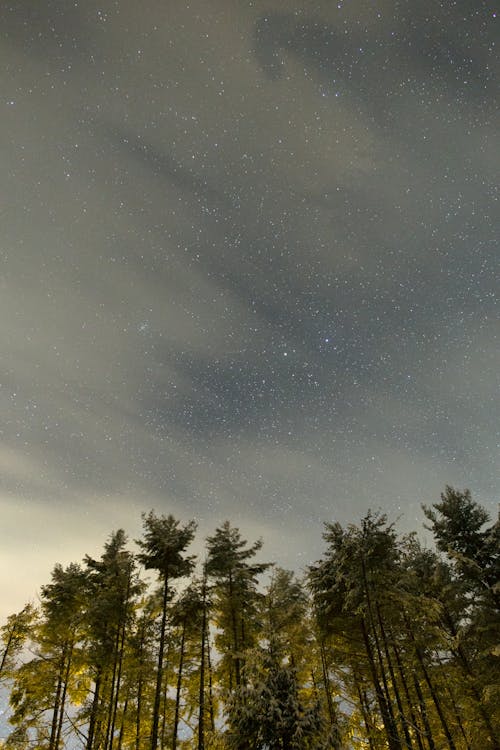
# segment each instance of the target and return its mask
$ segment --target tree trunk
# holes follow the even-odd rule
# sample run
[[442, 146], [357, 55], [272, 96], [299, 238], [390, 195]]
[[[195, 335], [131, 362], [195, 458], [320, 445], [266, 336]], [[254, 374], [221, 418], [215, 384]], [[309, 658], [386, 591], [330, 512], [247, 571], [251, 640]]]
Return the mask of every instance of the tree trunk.
[[428, 688], [442, 726], [450, 750], [456, 750], [456, 747], [439, 699], [425, 664], [422, 652], [415, 638], [407, 616], [405, 614], [405, 622], [408, 633], [413, 644], [414, 650], [422, 672], [423, 676]]
[[330, 683], [327, 666], [324, 640], [322, 637], [319, 644], [320, 648], [320, 655], [322, 671], [323, 681], [327, 705], [329, 719], [331, 728], [336, 724], [336, 716], [333, 704], [330, 687]]
[[9, 633], [8, 641], [3, 652], [2, 659], [0, 663], [0, 676], [3, 671], [14, 636], [15, 630], [15, 625]]
[[177, 750], [177, 745], [178, 728], [180, 709], [180, 701], [182, 685], [183, 672], [186, 624], [186, 618], [184, 618], [181, 638], [179, 662], [176, 689], [176, 698], [175, 705], [174, 722], [172, 738], [172, 750]]
[[409, 750], [413, 750], [413, 745], [409, 731], [407, 717], [406, 717], [398, 687], [390, 654], [386, 632], [381, 612], [380, 604], [376, 601], [376, 607], [377, 617], [380, 629], [386, 660], [399, 713], [405, 739], [406, 745]]
[[88, 735], [87, 737], [86, 750], [92, 750], [93, 748], [94, 738], [96, 727], [98, 709], [100, 697], [101, 681], [102, 679], [101, 670], [99, 669], [96, 677], [94, 689], [94, 694], [89, 721]]
[[112, 743], [112, 731], [113, 715], [115, 700], [116, 684], [116, 680], [118, 664], [118, 653], [120, 634], [120, 629], [117, 628], [114, 640], [113, 649], [113, 663], [111, 679], [110, 692], [108, 700], [105, 735], [105, 741], [104, 746], [105, 750], [110, 750]]
[[[457, 648], [452, 651], [469, 683], [470, 689], [480, 715], [492, 742], [493, 750], [497, 750], [500, 740], [492, 724], [490, 716], [485, 706], [481, 696], [480, 690], [478, 689], [476, 677], [465, 652], [461, 644], [458, 642]], [[444, 616], [447, 627], [454, 639], [457, 639], [458, 633], [451, 615], [445, 606], [444, 608]]]
[[59, 711], [63, 682], [62, 670], [64, 669], [64, 651], [59, 667], [59, 674], [58, 674], [52, 714], [51, 731], [49, 741], [49, 750], [56, 750], [57, 746], [56, 744], [57, 730], [59, 719]]
[[215, 714], [213, 696], [213, 673], [211, 655], [211, 650], [209, 628], [208, 622], [207, 621], [206, 636], [206, 655], [207, 659], [208, 681], [209, 708], [210, 724], [210, 728], [213, 734], [215, 731]]
[[200, 655], [199, 697], [198, 728], [197, 750], [204, 750], [204, 724], [205, 702], [205, 643], [207, 623], [206, 600], [206, 577], [203, 581], [202, 600], [203, 611], [202, 616], [201, 634]]
[[68, 686], [71, 670], [72, 659], [73, 655], [74, 643], [70, 642], [68, 650], [68, 653], [66, 661], [66, 667], [63, 686], [60, 703], [59, 717], [55, 745], [54, 744], [55, 750], [59, 750], [61, 739], [62, 731]]
[[364, 619], [361, 619], [361, 628], [373, 683], [387, 738], [389, 750], [402, 750], [399, 740], [394, 734], [392, 727], [391, 719], [385, 695], [379, 680], [372, 648], [370, 642]]
[[140, 750], [141, 727], [142, 707], [142, 699], [143, 681], [142, 670], [141, 670], [138, 681], [137, 690], [137, 707], [136, 711], [135, 732], [135, 750]]
[[162, 613], [157, 669], [155, 694], [153, 710], [151, 737], [151, 750], [157, 750], [159, 730], [159, 721], [163, 681], [163, 663], [165, 643], [166, 626], [168, 595], [168, 581], [165, 576], [163, 590]]
[[400, 656], [399, 651], [394, 641], [393, 640], [392, 647], [395, 657], [396, 663], [405, 695], [407, 705], [419, 750], [425, 750], [422, 740], [422, 732], [413, 707], [413, 702], [408, 683], [405, 673], [402, 660]]
[[357, 694], [365, 727], [370, 750], [375, 750], [375, 746], [373, 738], [372, 722], [369, 714], [369, 710], [365, 696], [362, 690], [359, 678], [354, 668], [352, 671]]
[[[121, 680], [122, 676], [124, 652], [125, 648], [126, 632], [126, 607], [124, 607], [123, 620], [120, 626], [120, 636], [118, 644], [118, 660], [115, 693], [113, 704], [112, 718], [110, 732], [109, 750], [112, 750], [117, 716], [120, 697]], [[130, 578], [129, 580], [126, 597], [126, 605], [128, 604], [129, 596]]]
[[122, 750], [123, 740], [124, 735], [125, 721], [127, 714], [128, 709], [129, 695], [127, 696], [124, 703], [121, 720], [120, 730], [118, 738], [117, 750]]
[[429, 750], [436, 750], [431, 727], [429, 722], [425, 700], [417, 677], [414, 672], [413, 678], [415, 690], [418, 697], [420, 711], [425, 729]]
[[[239, 651], [238, 631], [236, 615], [233, 598], [233, 583], [231, 573], [229, 573], [229, 579], [228, 577], [229, 587], [230, 611], [231, 615], [233, 643], [234, 663], [236, 687], [239, 687], [241, 683], [240, 661], [237, 655]], [[232, 668], [231, 666], [230, 676], [232, 676]]]
[[[383, 719], [390, 750], [403, 750], [399, 736], [392, 707], [392, 702], [388, 687], [384, 664], [373, 611], [370, 592], [367, 578], [366, 567], [364, 559], [362, 557], [362, 565], [363, 581], [366, 597], [369, 620], [374, 639], [378, 662], [380, 667], [381, 677], [385, 695]], [[364, 642], [369, 644], [368, 633]], [[380, 684], [377, 679], [378, 686], [378, 690], [382, 691]]]

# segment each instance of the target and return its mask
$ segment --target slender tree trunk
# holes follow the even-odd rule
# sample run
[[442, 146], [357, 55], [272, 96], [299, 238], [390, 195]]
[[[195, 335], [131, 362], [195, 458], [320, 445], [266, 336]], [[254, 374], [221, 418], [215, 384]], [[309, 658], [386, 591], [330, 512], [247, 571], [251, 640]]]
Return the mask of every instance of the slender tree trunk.
[[116, 680], [118, 664], [118, 651], [120, 635], [120, 630], [118, 627], [114, 638], [113, 651], [113, 663], [111, 679], [110, 692], [108, 700], [108, 704], [106, 720], [105, 737], [105, 741], [104, 746], [105, 750], [110, 750], [112, 742], [111, 726], [115, 700]]
[[0, 676], [4, 669], [6, 662], [15, 633], [15, 625], [11, 631], [10, 630], [7, 643], [3, 652], [2, 657], [0, 664]]
[[178, 723], [179, 723], [180, 706], [183, 672], [185, 643], [186, 625], [186, 619], [184, 619], [182, 629], [179, 662], [176, 689], [176, 695], [172, 741], [172, 750], [177, 750]]
[[389, 750], [402, 750], [399, 740], [392, 730], [391, 717], [388, 709], [386, 697], [379, 680], [372, 648], [370, 642], [365, 622], [361, 618], [361, 628], [373, 683], [383, 722], [388, 742]]
[[[492, 724], [490, 716], [485, 706], [479, 689], [478, 689], [476, 676], [472, 668], [468, 658], [460, 642], [452, 652], [466, 678], [479, 713], [492, 742], [493, 750], [496, 750], [500, 744], [500, 739]], [[446, 607], [444, 607], [444, 618], [446, 622], [446, 626], [453, 638], [458, 640], [458, 633], [452, 617]]]
[[142, 665], [139, 675], [137, 687], [137, 705], [135, 727], [135, 750], [140, 750], [141, 727], [142, 707], [143, 676], [142, 675]]
[[213, 734], [215, 731], [215, 714], [213, 694], [213, 674], [211, 654], [211, 649], [209, 625], [207, 621], [206, 634], [206, 652], [208, 676], [208, 684], [209, 706], [210, 728]]
[[63, 684], [63, 678], [62, 671], [65, 665], [64, 662], [65, 658], [63, 650], [63, 655], [59, 667], [59, 673], [57, 679], [56, 689], [53, 706], [51, 728], [49, 743], [49, 750], [56, 750], [57, 746], [56, 744], [57, 730], [59, 718], [59, 713], [60, 701]]
[[425, 730], [427, 742], [430, 750], [436, 750], [431, 727], [429, 721], [425, 699], [422, 692], [420, 684], [416, 675], [414, 673], [413, 678], [415, 690], [418, 698], [420, 711]]
[[121, 720], [120, 729], [118, 739], [117, 750], [122, 750], [123, 740], [124, 736], [125, 722], [128, 710], [129, 696], [128, 694], [125, 700], [122, 713]]
[[399, 653], [399, 651], [393, 639], [392, 646], [398, 671], [405, 695], [407, 705], [419, 750], [425, 750], [422, 740], [422, 731], [413, 707], [413, 702], [408, 683], [404, 669], [402, 660]]
[[365, 727], [370, 750], [375, 750], [375, 746], [373, 736], [372, 722], [370, 716], [366, 698], [362, 690], [358, 675], [353, 668], [353, 676], [359, 703]]
[[439, 718], [450, 750], [457, 750], [439, 699], [427, 669], [425, 663], [421, 649], [416, 641], [408, 618], [405, 615], [405, 622], [408, 633], [413, 644], [414, 650], [425, 681], [427, 685]]
[[207, 621], [206, 602], [206, 579], [205, 576], [203, 580], [202, 599], [202, 607], [203, 605], [201, 632], [200, 657], [199, 695], [198, 729], [197, 750], [204, 750], [204, 731], [205, 697], [205, 645]]
[[[110, 737], [109, 750], [112, 750], [117, 716], [120, 697], [121, 680], [122, 676], [124, 654], [126, 635], [126, 606], [124, 609], [123, 620], [120, 626], [120, 637], [118, 645], [118, 660], [115, 693], [113, 704], [112, 719], [110, 733]], [[130, 578], [126, 596], [126, 604], [128, 604], [129, 594]]]
[[170, 641], [167, 648], [167, 653], [163, 668], [165, 674], [163, 683], [162, 704], [162, 714], [160, 736], [160, 746], [161, 750], [166, 747], [166, 734], [167, 712], [168, 690], [168, 670], [172, 662], [173, 664], [172, 649], [172, 644]]
[[92, 750], [94, 741], [100, 695], [102, 676], [101, 671], [99, 668], [94, 685], [94, 693], [90, 715], [88, 733], [86, 746], [86, 750]]
[[448, 683], [447, 688], [447, 692], [453, 711], [454, 716], [464, 741], [466, 750], [472, 750], [469, 743], [466, 732], [461, 719], [460, 712]]
[[[228, 577], [229, 587], [230, 608], [233, 636], [234, 665], [236, 686], [239, 687], [241, 683], [240, 662], [238, 655], [239, 650], [238, 633], [236, 613], [235, 610], [233, 596], [234, 597], [232, 576], [230, 572]], [[232, 666], [229, 674], [232, 676]]]
[[322, 637], [319, 643], [322, 672], [324, 688], [326, 699], [329, 719], [330, 721], [330, 726], [333, 727], [336, 723], [336, 717], [331, 694], [331, 689], [327, 666], [326, 654], [324, 640]]
[[66, 661], [66, 668], [64, 678], [63, 688], [61, 696], [58, 725], [55, 743], [55, 750], [59, 750], [61, 739], [67, 693], [71, 670], [73, 654], [74, 644], [72, 641], [69, 645], [68, 653]]
[[[377, 657], [380, 668], [382, 683], [384, 689], [385, 699], [384, 703], [386, 716], [384, 720], [390, 750], [402, 750], [402, 746], [392, 708], [392, 701], [385, 672], [385, 667], [380, 646], [373, 610], [370, 591], [368, 582], [365, 562], [362, 557], [362, 566], [363, 580], [366, 597], [369, 620], [374, 640]], [[369, 642], [368, 635], [366, 640]], [[380, 683], [378, 688], [381, 689]]]
[[159, 730], [159, 720], [161, 703], [163, 680], [163, 665], [165, 642], [168, 595], [168, 581], [165, 576], [163, 590], [162, 613], [157, 669], [156, 683], [152, 722], [151, 739], [151, 750], [157, 750]]
[[376, 601], [376, 607], [377, 617], [380, 629], [386, 660], [399, 713], [405, 739], [406, 745], [409, 750], [413, 750], [413, 745], [409, 731], [407, 718], [403, 706], [390, 654], [387, 636], [381, 612], [380, 604]]

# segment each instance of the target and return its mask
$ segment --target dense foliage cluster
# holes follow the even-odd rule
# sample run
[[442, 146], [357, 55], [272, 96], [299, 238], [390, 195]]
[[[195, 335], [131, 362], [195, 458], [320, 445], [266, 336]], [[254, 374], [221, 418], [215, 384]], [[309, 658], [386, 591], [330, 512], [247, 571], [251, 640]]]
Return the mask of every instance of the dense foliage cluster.
[[[183, 525], [171, 516], [144, 515], [138, 555], [129, 551], [124, 531], [113, 532], [99, 560], [87, 556], [81, 564], [55, 565], [50, 583], [42, 587], [39, 607], [28, 604], [20, 613], [10, 616], [1, 630], [0, 680], [10, 696], [12, 730], [0, 745], [5, 748], [112, 750], [223, 750], [349, 750], [498, 750], [500, 728], [500, 521], [491, 525], [487, 512], [465, 493], [447, 487], [439, 502], [424, 511], [435, 537], [436, 551], [422, 547], [415, 534], [400, 537], [384, 515], [369, 513], [356, 525], [326, 524], [324, 556], [299, 581], [293, 573], [256, 560], [262, 543], [248, 544], [228, 521], [206, 540], [206, 557], [199, 567], [187, 551], [196, 531], [194, 521]], [[155, 572], [159, 586], [146, 584], [142, 569]]]

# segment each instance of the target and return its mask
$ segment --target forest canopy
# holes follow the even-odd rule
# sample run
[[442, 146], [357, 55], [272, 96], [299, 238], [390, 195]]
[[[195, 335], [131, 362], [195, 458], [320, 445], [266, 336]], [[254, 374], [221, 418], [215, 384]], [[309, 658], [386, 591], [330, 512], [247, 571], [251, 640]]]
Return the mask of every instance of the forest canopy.
[[37, 604], [29, 603], [19, 612], [11, 615], [1, 629], [0, 680], [10, 702], [10, 730], [0, 743], [5, 748], [112, 750], [223, 750], [350, 750], [498, 750], [500, 746], [500, 520], [493, 521], [468, 492], [446, 487], [438, 502], [422, 508], [435, 542], [433, 550], [422, 545], [416, 533], [401, 535], [383, 513], [370, 512], [356, 524], [325, 523], [322, 557], [299, 576], [262, 559], [262, 540], [250, 542], [227, 520], [206, 539], [204, 558], [197, 559], [189, 551], [197, 525], [152, 512], [143, 515], [143, 533], [133, 554], [123, 529], [111, 533], [98, 560], [89, 556], [65, 567], [56, 564]]

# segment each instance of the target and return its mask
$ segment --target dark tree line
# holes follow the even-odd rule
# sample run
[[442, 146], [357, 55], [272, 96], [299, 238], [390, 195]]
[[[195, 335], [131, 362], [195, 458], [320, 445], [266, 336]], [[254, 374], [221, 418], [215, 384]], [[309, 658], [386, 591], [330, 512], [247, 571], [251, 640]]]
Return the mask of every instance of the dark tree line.
[[[199, 563], [188, 553], [197, 526], [151, 512], [143, 517], [143, 533], [136, 556], [128, 549], [124, 531], [113, 532], [98, 560], [86, 556], [81, 564], [55, 565], [50, 583], [41, 588], [39, 607], [29, 604], [1, 628], [0, 681], [10, 697], [12, 731], [0, 744], [6, 748], [113, 750], [223, 750], [349, 750], [500, 750], [500, 521], [492, 524], [487, 513], [469, 494], [447, 487], [439, 502], [423, 509], [435, 541], [435, 549], [423, 548], [415, 534], [400, 536], [383, 514], [368, 513], [358, 525], [325, 524], [323, 555], [300, 580], [291, 572], [257, 560], [262, 542], [248, 544], [228, 521], [206, 539], [206, 557]], [[146, 583], [143, 571], [153, 571], [157, 584]]]

